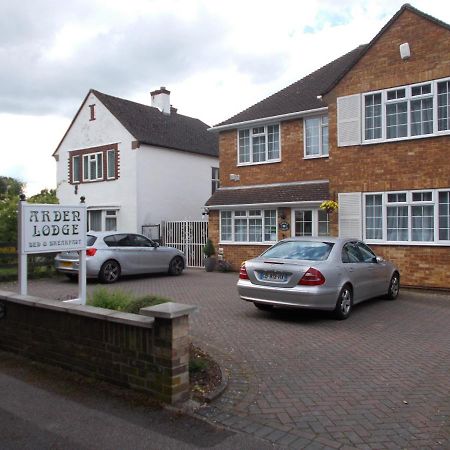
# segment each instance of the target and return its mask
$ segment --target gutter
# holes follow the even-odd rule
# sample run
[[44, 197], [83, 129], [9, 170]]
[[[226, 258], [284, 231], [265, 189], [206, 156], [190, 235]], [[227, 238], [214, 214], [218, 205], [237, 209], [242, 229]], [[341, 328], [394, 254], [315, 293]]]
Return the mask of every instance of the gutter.
[[259, 124], [273, 121], [277, 121], [293, 119], [325, 112], [328, 110], [328, 106], [314, 109], [290, 113], [267, 117], [246, 121], [223, 125], [215, 126], [207, 129], [207, 131], [218, 132], [216, 131], [221, 131]]

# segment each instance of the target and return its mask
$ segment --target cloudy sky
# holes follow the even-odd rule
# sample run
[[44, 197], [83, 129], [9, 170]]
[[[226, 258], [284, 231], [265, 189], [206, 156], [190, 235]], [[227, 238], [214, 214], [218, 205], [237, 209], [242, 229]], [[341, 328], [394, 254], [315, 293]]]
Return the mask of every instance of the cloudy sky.
[[[1, 141], [0, 175], [14, 176], [27, 183], [27, 192], [30, 196], [45, 187], [55, 188], [55, 162], [51, 156], [89, 89], [93, 88], [106, 93], [144, 103], [150, 104], [150, 91], [165, 85], [171, 92], [171, 103], [183, 114], [199, 118], [210, 125], [218, 123], [288, 85], [359, 45], [370, 41], [380, 29], [401, 7], [403, 0], [281, 0], [277, 2], [242, 0], [34, 0], [22, 1], [0, 0], [0, 119]], [[444, 0], [411, 0], [413, 6], [450, 24], [450, 5]]]

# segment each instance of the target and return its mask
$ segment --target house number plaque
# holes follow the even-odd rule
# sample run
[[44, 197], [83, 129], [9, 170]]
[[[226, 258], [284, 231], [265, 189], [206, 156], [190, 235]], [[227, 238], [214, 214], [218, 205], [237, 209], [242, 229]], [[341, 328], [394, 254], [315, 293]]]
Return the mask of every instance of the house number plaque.
[[280, 225], [280, 230], [283, 231], [288, 231], [290, 227], [290, 224], [287, 222], [281, 222]]

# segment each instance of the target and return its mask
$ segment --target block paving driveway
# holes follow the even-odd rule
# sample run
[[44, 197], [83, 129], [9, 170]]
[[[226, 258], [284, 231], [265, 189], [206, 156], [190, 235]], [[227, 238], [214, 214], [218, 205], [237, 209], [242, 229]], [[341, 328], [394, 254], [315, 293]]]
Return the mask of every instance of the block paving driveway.
[[[160, 276], [126, 279], [107, 289], [119, 289], [140, 294], [156, 294], [168, 297], [178, 302], [199, 305], [199, 311], [190, 318], [194, 341], [219, 360], [229, 376], [228, 387], [221, 397], [198, 410], [196, 414], [216, 423], [260, 437], [281, 447], [315, 449], [450, 449], [450, 295], [404, 289], [395, 302], [378, 299], [357, 306], [348, 320], [338, 322], [325, 313], [288, 311], [273, 313], [259, 311], [251, 304], [239, 300], [235, 287], [237, 273], [212, 273], [191, 269], [179, 277]], [[29, 294], [59, 299], [69, 298], [77, 294], [77, 285], [63, 279], [30, 281]], [[18, 285], [3, 283], [1, 289], [16, 291]], [[89, 282], [88, 293], [98, 285], [94, 282]]]

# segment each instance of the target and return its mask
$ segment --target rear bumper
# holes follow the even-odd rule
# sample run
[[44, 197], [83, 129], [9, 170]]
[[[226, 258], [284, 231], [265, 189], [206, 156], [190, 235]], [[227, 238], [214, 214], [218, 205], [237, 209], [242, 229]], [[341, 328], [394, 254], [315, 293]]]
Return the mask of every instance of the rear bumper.
[[[54, 264], [57, 271], [61, 273], [68, 274], [78, 275], [79, 269], [79, 260], [70, 260], [66, 259], [60, 260], [62, 259], [55, 258]], [[86, 276], [89, 278], [95, 278], [98, 276], [99, 268], [95, 265], [91, 264], [87, 258], [86, 263]]]
[[254, 302], [268, 304], [277, 306], [303, 308], [308, 309], [333, 310], [336, 306], [338, 295], [338, 287], [312, 286], [296, 286], [292, 288], [282, 288], [252, 284], [249, 280], [239, 280], [237, 284], [238, 292], [241, 299], [250, 302]]

